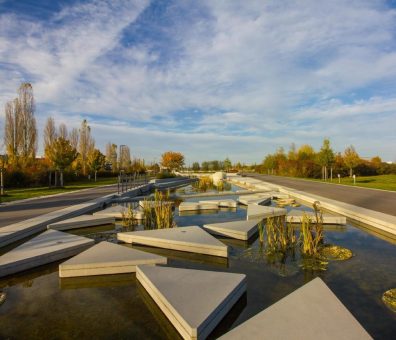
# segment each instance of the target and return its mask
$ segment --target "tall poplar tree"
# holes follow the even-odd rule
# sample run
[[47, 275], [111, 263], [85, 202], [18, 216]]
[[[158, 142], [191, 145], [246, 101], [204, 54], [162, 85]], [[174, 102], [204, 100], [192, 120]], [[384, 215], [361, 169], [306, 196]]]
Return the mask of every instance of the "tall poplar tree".
[[36, 160], [35, 159], [37, 148], [37, 134], [36, 121], [34, 115], [35, 107], [32, 84], [28, 83], [22, 83], [18, 91], [18, 98], [19, 108], [18, 112], [20, 121], [21, 134], [20, 153], [21, 160], [23, 167]]

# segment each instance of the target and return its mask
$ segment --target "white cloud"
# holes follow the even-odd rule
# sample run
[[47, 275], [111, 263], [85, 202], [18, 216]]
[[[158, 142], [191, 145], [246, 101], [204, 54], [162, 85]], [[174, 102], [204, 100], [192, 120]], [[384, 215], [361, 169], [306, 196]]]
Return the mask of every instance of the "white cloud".
[[[352, 141], [368, 153], [381, 153], [388, 158], [396, 156], [385, 144], [396, 144], [389, 131], [390, 122], [394, 122], [396, 97], [377, 94], [376, 89], [385, 81], [393, 91], [396, 87], [396, 46], [393, 32], [396, 13], [381, 1], [268, 1], [250, 1], [246, 2], [216, 1], [196, 2], [185, 5], [180, 3], [170, 8], [168, 22], [146, 22], [145, 32], [150, 32], [150, 25], [160, 25], [161, 38], [136, 36], [128, 45], [122, 42], [123, 34], [149, 6], [147, 1], [125, 1], [85, 2], [55, 14], [49, 23], [27, 21], [15, 15], [6, 14], [0, 15], [0, 78], [8, 80], [0, 83], [0, 106], [13, 96], [19, 83], [24, 79], [33, 81], [36, 99], [44, 111], [37, 114], [45, 116], [51, 112], [77, 122], [83, 113], [95, 115], [98, 132], [97, 138], [103, 145], [107, 140], [137, 134], [139, 138], [131, 139], [130, 144], [138, 142], [148, 155], [154, 154], [156, 146], [183, 147], [191, 159], [208, 158], [202, 150], [212, 149], [213, 157], [237, 156], [246, 161], [260, 161], [263, 155], [274, 150], [281, 142], [312, 143], [318, 147], [323, 136], [335, 137], [341, 150]], [[338, 124], [348, 117], [364, 130], [366, 124], [373, 122], [373, 115], [380, 115], [379, 123], [371, 126], [373, 137], [382, 142], [374, 143], [367, 138], [359, 139], [362, 130], [356, 130], [348, 123]], [[191, 116], [189, 134], [178, 130], [186, 122], [174, 113], [198, 107], [199, 111]], [[100, 117], [113, 117], [117, 124], [101, 126]], [[354, 101], [342, 99], [363, 91], [365, 95]], [[176, 6], [183, 9], [187, 18], [179, 16]], [[162, 52], [170, 53], [171, 57], [165, 60]], [[158, 115], [165, 119], [156, 121]]]

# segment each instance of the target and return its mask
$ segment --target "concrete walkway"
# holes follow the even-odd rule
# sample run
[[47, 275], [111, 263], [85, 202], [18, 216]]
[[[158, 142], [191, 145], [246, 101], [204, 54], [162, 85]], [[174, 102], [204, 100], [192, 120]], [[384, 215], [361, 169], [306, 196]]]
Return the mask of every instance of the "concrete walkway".
[[289, 178], [285, 177], [254, 174], [247, 174], [247, 176], [251, 177], [271, 183], [288, 187], [339, 201], [357, 206], [391, 215], [396, 216], [396, 192], [387, 191], [365, 188], [348, 186], [317, 182], [306, 180]]
[[64, 195], [49, 196], [33, 200], [24, 201], [9, 205], [0, 206], [0, 228], [12, 224], [35, 217], [73, 205], [78, 204], [113, 193], [117, 193], [117, 185], [110, 186], [104, 186], [81, 191], [62, 194]]

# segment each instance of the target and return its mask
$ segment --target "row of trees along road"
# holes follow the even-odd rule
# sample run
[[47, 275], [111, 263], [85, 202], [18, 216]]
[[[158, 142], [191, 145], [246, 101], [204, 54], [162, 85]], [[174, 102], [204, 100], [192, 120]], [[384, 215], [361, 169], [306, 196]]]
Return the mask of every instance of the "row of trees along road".
[[343, 153], [333, 151], [330, 144], [330, 140], [325, 138], [319, 151], [315, 152], [314, 148], [307, 144], [303, 145], [297, 150], [294, 142], [290, 147], [287, 155], [283, 148], [279, 148], [274, 154], [268, 154], [263, 161], [261, 165], [256, 166], [256, 170], [264, 173], [291, 176], [321, 178], [325, 180], [333, 176], [334, 172], [343, 176], [348, 174], [351, 178], [355, 170], [360, 175], [373, 175], [391, 173], [395, 172], [395, 167], [384, 162], [377, 156], [369, 160], [362, 159], [352, 145], [346, 147]]
[[[54, 118], [49, 117], [46, 122], [43, 134], [44, 142], [44, 158], [36, 158], [38, 135], [35, 117], [35, 105], [32, 85], [28, 83], [22, 83], [18, 90], [18, 97], [6, 103], [5, 108], [4, 143], [5, 155], [1, 155], [1, 170], [6, 169], [12, 185], [19, 185], [43, 184], [42, 175], [49, 173], [49, 185], [53, 183], [57, 186], [63, 186], [63, 173], [66, 169], [74, 172], [78, 178], [79, 173], [85, 176], [91, 172], [95, 174], [95, 181], [97, 172], [105, 166], [105, 156], [95, 146], [95, 141], [91, 134], [91, 129], [86, 119], [82, 122], [80, 129], [74, 128], [69, 132], [65, 124], [60, 124], [57, 129]], [[54, 181], [51, 179], [54, 173]]]

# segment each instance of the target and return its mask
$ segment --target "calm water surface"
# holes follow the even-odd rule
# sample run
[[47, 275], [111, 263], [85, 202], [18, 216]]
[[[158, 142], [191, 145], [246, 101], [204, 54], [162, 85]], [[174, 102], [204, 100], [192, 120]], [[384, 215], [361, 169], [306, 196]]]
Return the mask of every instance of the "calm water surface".
[[[396, 313], [391, 312], [381, 301], [382, 293], [391, 288], [396, 288], [396, 246], [388, 240], [382, 239], [350, 224], [345, 227], [331, 228], [325, 231], [325, 241], [351, 249], [355, 256], [350, 260], [329, 262], [326, 271], [301, 270], [299, 256], [284, 259], [283, 263], [266, 258], [260, 247], [258, 240], [249, 243], [230, 239], [220, 239], [230, 247], [230, 260], [213, 257], [139, 246], [132, 247], [168, 256], [170, 266], [242, 273], [247, 274], [248, 284], [247, 292], [210, 336], [214, 338], [248, 319], [317, 276], [321, 277], [342, 302], [375, 339], [394, 339], [396, 335]], [[59, 279], [58, 274], [58, 263], [49, 265], [0, 280], [0, 289], [8, 294], [5, 303], [0, 306], [0, 338], [11, 339], [76, 339], [101, 338], [177, 339], [179, 335], [137, 281], [134, 274], [129, 274], [70, 279]], [[179, 216], [176, 209], [176, 221], [179, 226], [198, 225], [246, 218], [246, 210], [242, 207], [234, 209], [189, 216]], [[72, 232], [99, 240], [115, 241], [115, 233], [123, 228], [110, 226], [80, 229]]]

